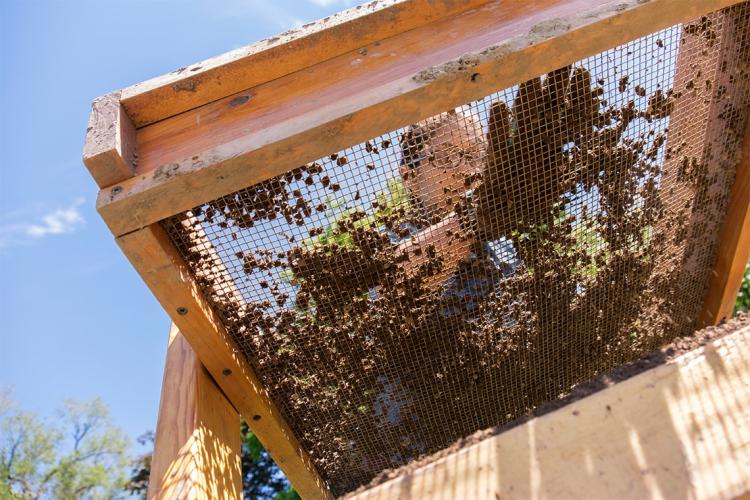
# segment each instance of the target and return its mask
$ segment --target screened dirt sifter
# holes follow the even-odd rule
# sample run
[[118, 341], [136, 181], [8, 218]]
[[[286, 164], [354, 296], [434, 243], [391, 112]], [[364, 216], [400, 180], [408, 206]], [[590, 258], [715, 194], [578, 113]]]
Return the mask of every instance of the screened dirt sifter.
[[[728, 498], [750, 490], [750, 328], [715, 339], [717, 329], [694, 337], [693, 331], [728, 319], [750, 251], [750, 162], [743, 158], [750, 98], [750, 4], [729, 0], [584, 0], [494, 1], [403, 0], [371, 3], [94, 100], [83, 159], [101, 189], [96, 205], [122, 250], [174, 322], [165, 374], [150, 491], [156, 497], [241, 496], [238, 419], [241, 415], [303, 497], [577, 497], [583, 483], [596, 496]], [[606, 375], [682, 337], [707, 345], [565, 407], [560, 401]], [[522, 424], [551, 405], [562, 408]]]

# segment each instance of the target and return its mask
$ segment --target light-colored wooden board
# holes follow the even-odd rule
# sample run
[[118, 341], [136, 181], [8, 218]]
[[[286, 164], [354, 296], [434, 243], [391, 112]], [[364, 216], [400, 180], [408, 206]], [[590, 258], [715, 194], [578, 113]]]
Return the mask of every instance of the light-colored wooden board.
[[562, 499], [597, 498], [638, 499], [647, 498], [674, 499], [715, 499], [732, 498], [750, 491], [750, 326], [708, 345], [501, 434], [486, 439], [352, 497], [358, 500], [443, 498]]
[[243, 499], [241, 463], [241, 443], [239, 415], [200, 362], [190, 346], [174, 325], [172, 325], [167, 353], [149, 485], [148, 499]]
[[187, 265], [177, 251], [162, 228], [157, 224], [139, 231], [117, 238], [117, 242], [132, 264], [187, 340], [197, 356], [227, 397], [249, 424], [269, 453], [297, 490], [305, 498], [328, 498], [330, 494], [306, 452], [301, 446], [246, 360], [239, 352], [218, 318], [203, 297]]
[[113, 93], [98, 98], [93, 101], [87, 129], [83, 157], [84, 162], [99, 187], [105, 187], [130, 178], [134, 175], [137, 156], [136, 132], [132, 122], [120, 104], [120, 93]]
[[485, 4], [487, 0], [378, 0], [371, 1], [279, 35], [255, 43], [126, 88], [122, 90], [122, 103], [136, 126], [141, 127], [303, 69], [312, 65], [385, 38]]
[[99, 211], [115, 235], [127, 233], [210, 200], [277, 175], [312, 160], [507, 87], [652, 32], [732, 4], [738, 0], [647, 0], [612, 0], [592, 2], [585, 0], [540, 0], [529, 4], [518, 2], [495, 2], [402, 33], [347, 53], [286, 76], [139, 129], [138, 138], [140, 159], [135, 177], [120, 183], [117, 190], [101, 190], [97, 203]]

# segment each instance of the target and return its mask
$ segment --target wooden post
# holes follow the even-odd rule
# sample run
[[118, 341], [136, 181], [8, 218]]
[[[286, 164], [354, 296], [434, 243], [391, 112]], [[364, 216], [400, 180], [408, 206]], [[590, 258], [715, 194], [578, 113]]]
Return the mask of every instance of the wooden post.
[[242, 499], [240, 422], [238, 412], [227, 399], [198, 359], [189, 344], [173, 324], [170, 331], [152, 465], [147, 498], [182, 499]]
[[[739, 146], [739, 154], [732, 155], [732, 151], [727, 151], [723, 154], [730, 158], [734, 158], [737, 163], [736, 170], [725, 215], [721, 223], [716, 254], [697, 324], [698, 328], [717, 324], [731, 317], [736, 299], [750, 254], [750, 124], [745, 123], [745, 130]], [[746, 26], [743, 22], [742, 11], [729, 11], [725, 16], [725, 30], [727, 39], [724, 43], [723, 61], [731, 68], [745, 68], [750, 60], [750, 49], [743, 40], [748, 36]], [[714, 83], [719, 88], [725, 88], [734, 94], [744, 81], [742, 71], [735, 70], [722, 73]], [[719, 129], [711, 132], [715, 134], [727, 132]], [[719, 141], [714, 142], [718, 145], [723, 143]], [[714, 119], [714, 123], [722, 123]], [[719, 115], [718, 109], [714, 114]]]
[[86, 135], [86, 140], [83, 155], [83, 160], [91, 175], [97, 183], [99, 187], [104, 188], [128, 179], [133, 176], [137, 161], [136, 129], [120, 102], [120, 93], [117, 92], [96, 98], [93, 103]]
[[741, 152], [741, 159], [738, 165], [727, 211], [719, 237], [719, 249], [710, 279], [698, 327], [717, 324], [731, 316], [736, 299], [750, 254], [750, 126], [744, 136]]

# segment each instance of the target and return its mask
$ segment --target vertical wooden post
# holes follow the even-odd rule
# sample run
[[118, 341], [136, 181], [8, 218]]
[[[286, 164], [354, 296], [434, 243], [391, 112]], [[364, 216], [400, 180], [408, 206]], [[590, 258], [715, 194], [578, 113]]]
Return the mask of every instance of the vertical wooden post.
[[[696, 277], [703, 281], [709, 268], [708, 283], [700, 309], [696, 308], [695, 314], [658, 314], [664, 319], [670, 319], [662, 328], [667, 332], [676, 332], [694, 326], [700, 328], [717, 323], [731, 314], [750, 247], [750, 237], [748, 219], [750, 168], [748, 136], [742, 139], [743, 120], [731, 120], [729, 106], [742, 106], [739, 92], [745, 92], [742, 69], [750, 56], [746, 38], [746, 24], [742, 18], [744, 6], [736, 6], [706, 15], [704, 19], [715, 31], [715, 38], [710, 40], [701, 32], [683, 30], [675, 69], [674, 90], [678, 97], [670, 117], [665, 168], [661, 183], [662, 200], [666, 213], [655, 227], [655, 232], [668, 243], [658, 258], [657, 274], [661, 287], [659, 294], [662, 302], [655, 310], [663, 312], [664, 305], [682, 303], [684, 291], [696, 286]], [[732, 185], [725, 216], [722, 220], [709, 211], [700, 210], [700, 205], [724, 197], [726, 185]], [[681, 174], [688, 163], [701, 165], [705, 170], [705, 180], [697, 183]], [[708, 262], [696, 248], [716, 248], [716, 259]], [[714, 240], [714, 227], [721, 225], [718, 240]], [[691, 240], [689, 244], [680, 243], [686, 236]], [[731, 177], [731, 171], [736, 165], [736, 177]], [[676, 274], [669, 270], [676, 268], [682, 271]], [[741, 147], [741, 159], [736, 153]]]
[[[716, 324], [731, 317], [736, 299], [750, 255], [750, 124], [744, 123], [745, 128], [739, 151], [735, 176], [726, 212], [719, 235], [718, 247], [702, 308], [697, 323], [698, 328]], [[728, 67], [745, 68], [750, 60], [750, 51], [747, 40], [748, 34], [746, 25], [740, 17], [743, 6], [738, 6], [727, 15], [725, 22], [729, 24], [726, 29], [732, 33], [729, 48], [723, 61]], [[723, 78], [728, 79], [731, 74], [735, 81], [721, 82], [731, 91], [735, 91], [747, 77], [740, 71], [733, 71]]]
[[230, 403], [198, 359], [189, 344], [173, 324], [170, 331], [164, 375], [148, 493], [148, 499], [242, 499], [240, 421], [238, 412]]
[[719, 238], [719, 247], [698, 324], [699, 328], [720, 323], [731, 316], [747, 263], [750, 256], [750, 126], [744, 136], [741, 152], [742, 157], [738, 165], [730, 200]]

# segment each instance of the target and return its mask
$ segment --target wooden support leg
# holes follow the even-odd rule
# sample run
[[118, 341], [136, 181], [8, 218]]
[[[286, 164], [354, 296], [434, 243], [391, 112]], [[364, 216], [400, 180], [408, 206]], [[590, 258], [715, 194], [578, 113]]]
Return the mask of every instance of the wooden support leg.
[[148, 498], [183, 499], [242, 499], [240, 422], [238, 412], [230, 403], [198, 359], [189, 344], [173, 324], [170, 333], [165, 368], [148, 493]]
[[[739, 153], [735, 177], [726, 212], [719, 235], [718, 251], [711, 273], [702, 309], [698, 321], [698, 328], [716, 324], [731, 317], [736, 299], [750, 255], [750, 124], [744, 123], [745, 129]], [[734, 29], [725, 54], [725, 60], [729, 66], [745, 68], [750, 60], [750, 50], [746, 40], [749, 35], [741, 17], [742, 11], [739, 7], [729, 11], [726, 22], [735, 21], [729, 24], [727, 30]], [[734, 77], [734, 82], [727, 82], [726, 88], [733, 90], [729, 83], [737, 82], [747, 77], [742, 71], [729, 74]], [[722, 86], [726, 82], [719, 81]]]
[[719, 237], [719, 247], [698, 325], [700, 327], [716, 324], [731, 317], [736, 298], [741, 285], [746, 265], [750, 256], [750, 127], [745, 134], [741, 151], [741, 160], [738, 166], [726, 216]]

